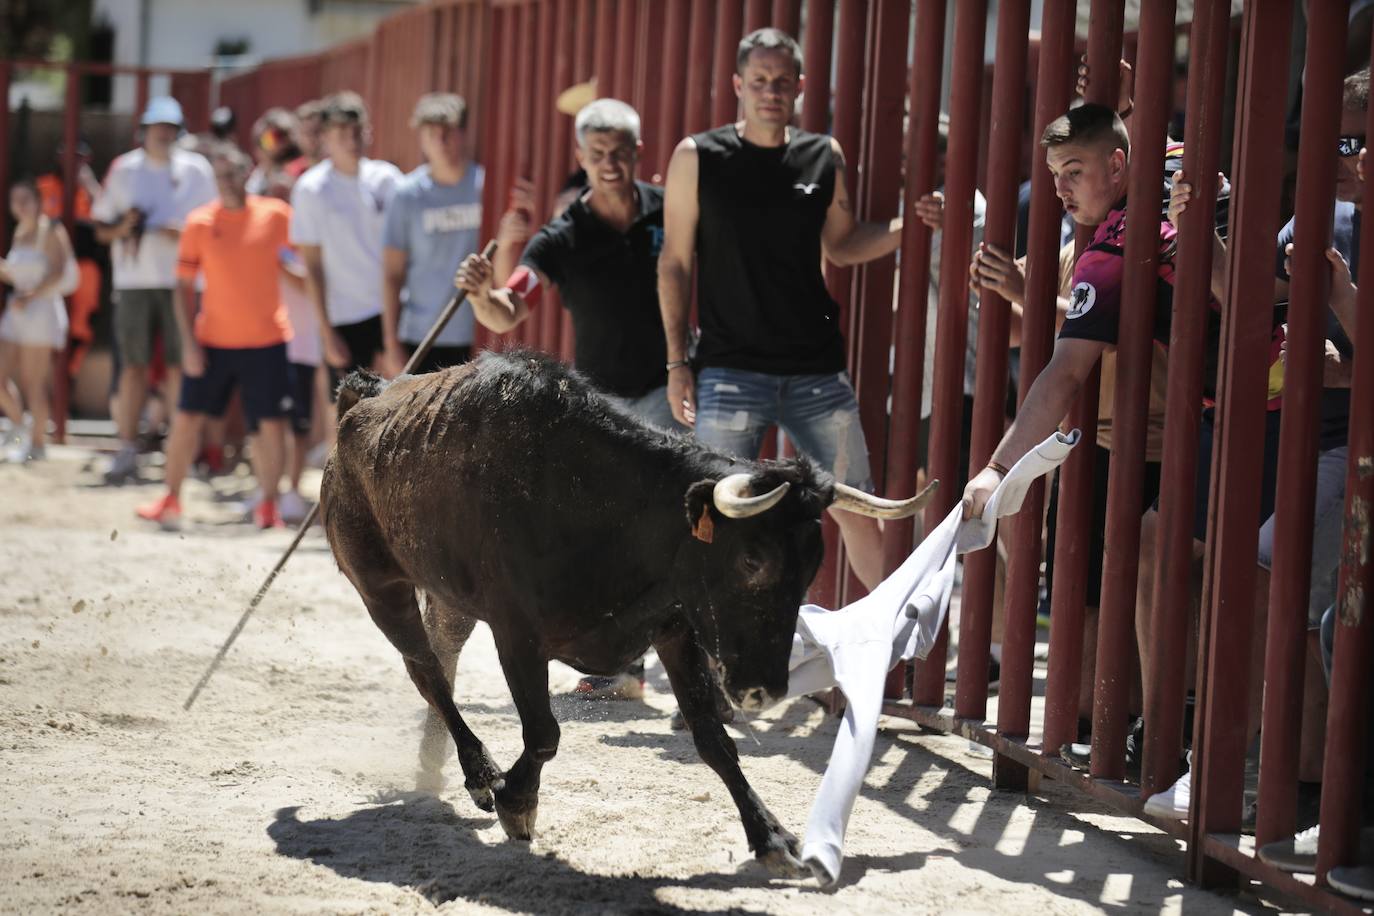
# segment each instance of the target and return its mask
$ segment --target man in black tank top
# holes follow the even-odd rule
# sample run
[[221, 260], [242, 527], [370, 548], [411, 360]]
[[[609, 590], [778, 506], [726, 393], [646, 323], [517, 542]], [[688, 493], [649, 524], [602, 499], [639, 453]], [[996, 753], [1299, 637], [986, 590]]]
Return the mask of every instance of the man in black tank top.
[[[766, 428], [776, 423], [804, 453], [833, 472], [839, 481], [871, 491], [873, 484], [855, 396], [846, 371], [846, 350], [839, 322], [839, 307], [828, 294], [822, 271], [823, 256], [840, 265], [858, 264], [893, 253], [900, 243], [901, 222], [861, 223], [855, 219], [843, 178], [844, 156], [835, 139], [790, 127], [795, 102], [802, 89], [802, 55], [795, 39], [771, 27], [750, 33], [739, 45], [734, 83], [744, 120], [684, 139], [672, 155], [666, 183], [664, 248], [659, 261], [659, 294], [667, 340], [668, 397], [676, 419], [695, 426], [696, 435], [707, 444], [745, 458], [757, 456]], [[850, 513], [835, 513], [855, 573], [870, 588], [881, 579], [881, 540], [877, 521]], [[695, 360], [698, 377], [687, 361], [687, 330], [693, 261], [697, 267], [700, 338]]]

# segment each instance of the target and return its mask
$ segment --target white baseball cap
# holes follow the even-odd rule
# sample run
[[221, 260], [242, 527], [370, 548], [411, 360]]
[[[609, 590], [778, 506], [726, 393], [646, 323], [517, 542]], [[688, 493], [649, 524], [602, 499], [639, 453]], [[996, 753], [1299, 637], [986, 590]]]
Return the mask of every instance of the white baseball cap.
[[169, 96], [160, 96], [151, 99], [141, 118], [141, 126], [147, 126], [157, 124], [169, 124], [181, 127], [185, 124], [182, 109], [177, 100]]

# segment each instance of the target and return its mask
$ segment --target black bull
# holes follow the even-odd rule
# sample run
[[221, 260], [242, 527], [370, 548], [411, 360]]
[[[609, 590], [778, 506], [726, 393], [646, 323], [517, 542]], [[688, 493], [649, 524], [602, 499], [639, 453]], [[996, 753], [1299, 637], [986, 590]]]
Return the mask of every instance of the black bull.
[[[830, 506], [882, 517], [911, 515], [924, 499], [885, 502], [836, 483], [804, 459], [746, 463], [710, 450], [688, 437], [653, 430], [602, 398], [575, 373], [536, 353], [487, 354], [466, 366], [382, 384], [371, 374], [355, 373], [342, 385], [337, 448], [325, 468], [321, 499], [324, 525], [336, 559], [363, 599], [374, 621], [402, 655], [408, 672], [431, 709], [421, 756], [423, 780], [439, 784], [448, 730], [455, 742], [467, 789], [480, 809], [496, 810], [508, 836], [527, 840], [535, 823], [541, 767], [558, 751], [559, 727], [549, 707], [547, 665], [554, 658], [589, 674], [613, 675], [654, 646], [703, 760], [724, 780], [740, 812], [751, 850], [776, 872], [799, 873], [798, 845], [749, 787], [716, 705], [719, 690], [744, 709], [760, 709], [786, 694], [790, 650], [798, 608], [823, 556], [820, 515]], [[504, 774], [465, 722], [452, 696], [457, 655], [477, 619], [488, 623], [522, 726], [524, 751]], [[417, 588], [430, 598], [427, 622], [417, 606]]]

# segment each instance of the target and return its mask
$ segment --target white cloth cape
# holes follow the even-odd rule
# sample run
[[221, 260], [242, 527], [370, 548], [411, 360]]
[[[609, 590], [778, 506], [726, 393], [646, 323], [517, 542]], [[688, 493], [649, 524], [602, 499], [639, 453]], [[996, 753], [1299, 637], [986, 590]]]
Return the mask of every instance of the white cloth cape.
[[943, 522], [928, 534], [902, 565], [865, 597], [834, 612], [809, 604], [801, 607], [790, 662], [788, 697], [802, 696], [838, 686], [847, 700], [843, 720], [808, 823], [801, 856], [822, 885], [833, 884], [839, 877], [845, 828], [871, 759], [887, 672], [900, 660], [925, 657], [936, 641], [951, 598], [957, 555], [984, 548], [992, 543], [998, 519], [1018, 512], [1031, 483], [1060, 465], [1081, 436], [1077, 430], [1067, 435], [1056, 432], [1017, 462], [992, 494], [980, 519], [962, 519], [962, 504], [957, 504]]

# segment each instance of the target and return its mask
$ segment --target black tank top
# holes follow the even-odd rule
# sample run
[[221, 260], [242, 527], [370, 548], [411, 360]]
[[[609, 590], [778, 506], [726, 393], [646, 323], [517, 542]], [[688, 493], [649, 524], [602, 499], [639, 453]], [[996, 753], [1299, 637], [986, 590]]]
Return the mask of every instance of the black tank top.
[[743, 142], [733, 124], [693, 136], [698, 152], [698, 303], [701, 334], [697, 355], [701, 366], [733, 368], [776, 374], [817, 374], [843, 371], [846, 363], [838, 306], [827, 292], [821, 265], [821, 235], [837, 175], [830, 137], [792, 129], [788, 143], [772, 149]]

